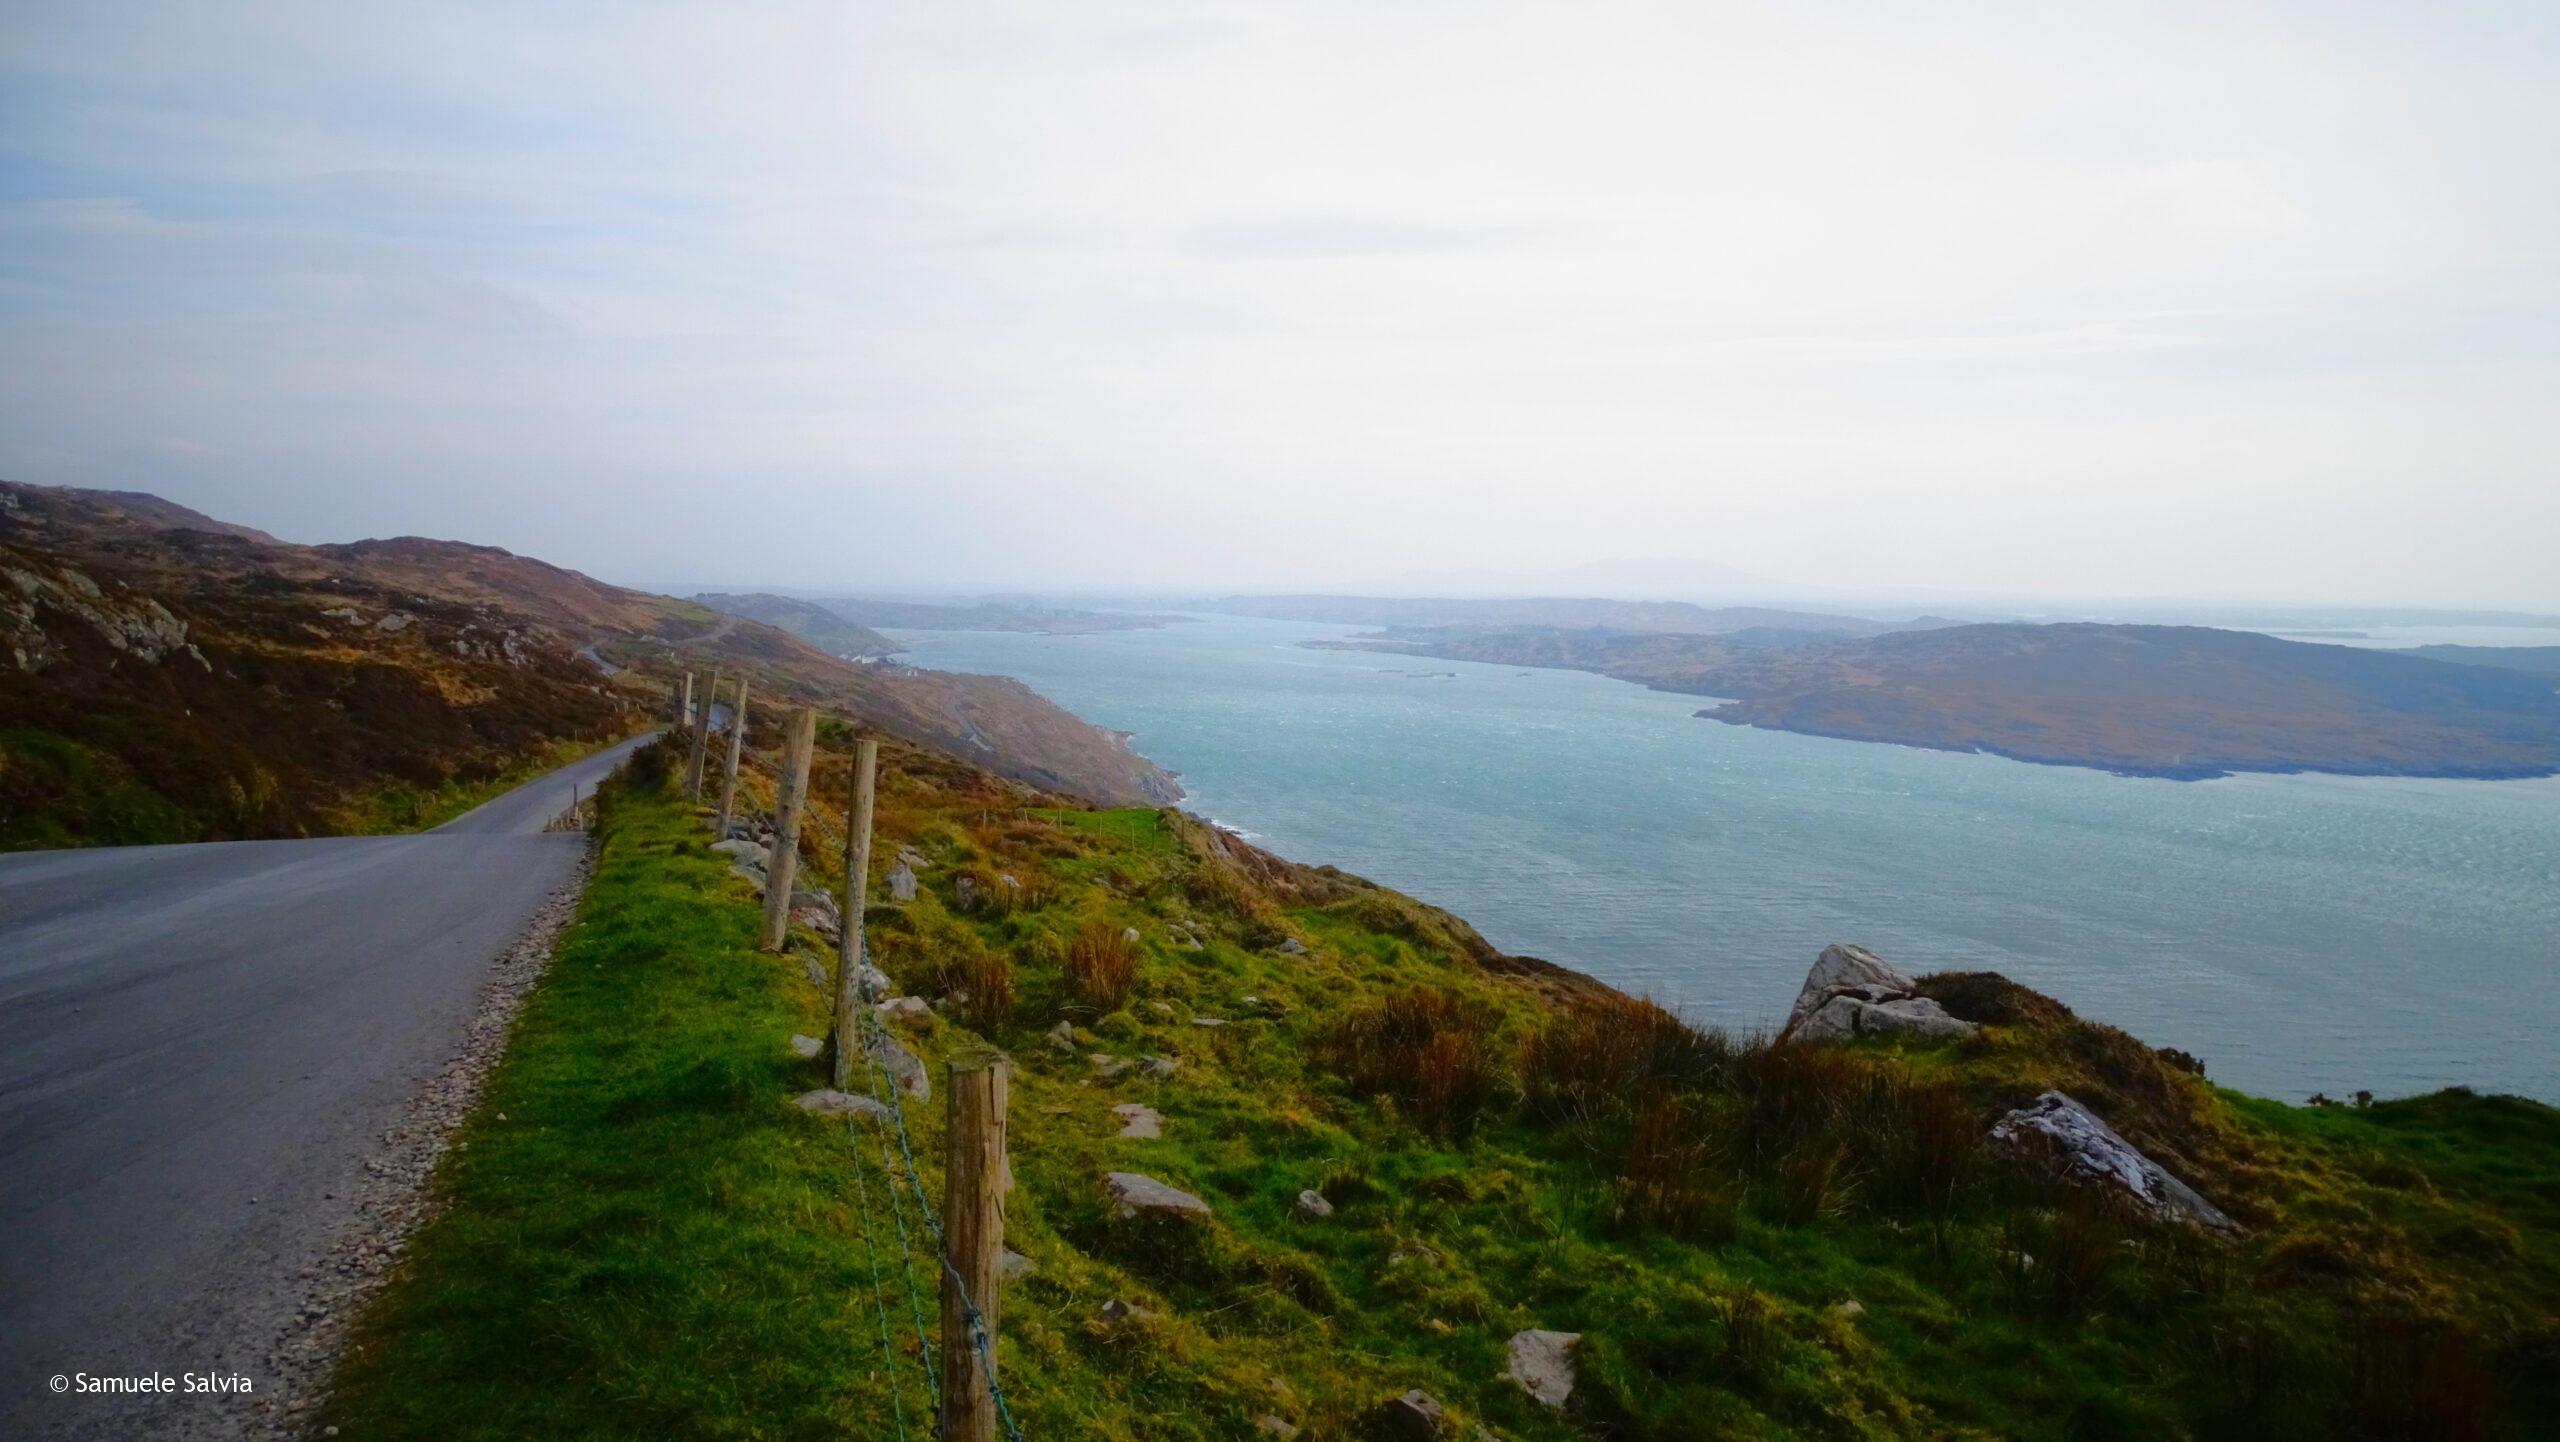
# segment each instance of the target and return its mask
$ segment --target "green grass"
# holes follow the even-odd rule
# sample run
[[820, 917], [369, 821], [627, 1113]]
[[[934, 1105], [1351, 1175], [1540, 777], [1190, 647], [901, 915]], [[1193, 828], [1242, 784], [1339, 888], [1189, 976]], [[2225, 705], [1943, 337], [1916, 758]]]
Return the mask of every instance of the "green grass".
[[196, 840], [203, 829], [177, 806], [140, 782], [115, 754], [39, 727], [0, 727], [0, 851], [102, 844], [152, 844]]
[[[973, 773], [899, 751], [883, 784], [881, 866], [905, 843], [933, 858], [917, 901], [870, 912], [879, 958], [911, 990], [963, 952], [1010, 966], [1018, 1000], [978, 1035], [939, 1018], [904, 1032], [930, 1062], [989, 1039], [1015, 1057], [1008, 1239], [1037, 1269], [1005, 1290], [1000, 1342], [1009, 1392], [1034, 1438], [1247, 1438], [1258, 1415], [1286, 1416], [1311, 1439], [1355, 1436], [1373, 1403], [1417, 1385], [1503, 1438], [2223, 1437], [2463, 1436], [2466, 1418], [2525, 1435], [2548, 1399], [2528, 1380], [2553, 1341], [2560, 1134], [2551, 1108], [2453, 1093], [2355, 1110], [2300, 1110], [2210, 1090], [2119, 1033], [2042, 1013], [1956, 1049], [1857, 1048], [1807, 1072], [1740, 1044], [1694, 1040], [1655, 1057], [1644, 1086], [1557, 1097], [1523, 1044], [1555, 1022], [1555, 998], [1478, 967], [1459, 923], [1365, 884], [1303, 870], [1241, 875], [1156, 812], [1036, 808]], [[879, 1198], [876, 1139], [801, 1116], [787, 1098], [821, 1081], [782, 1041], [822, 1027], [821, 995], [792, 960], [752, 952], [753, 901], [708, 849], [700, 820], [645, 779], [608, 790], [597, 881], [480, 1108], [434, 1183], [445, 1208], [363, 1326], [332, 1416], [350, 1437], [887, 1437], [894, 1375], [878, 1347], [856, 1176]], [[1938, 1213], [1896, 1191], [1892, 1136], [1856, 1119], [1867, 1098], [1943, 1087], [1981, 1118], [2004, 1097], [2052, 1083], [2088, 1094], [2179, 1161], [2253, 1228], [2233, 1247], [2140, 1230], [1984, 1163]], [[1422, 985], [1481, 1009], [1497, 1092], [1479, 1113], [1438, 1119], [1418, 1111], [1389, 1067], [1373, 1092], [1354, 1088], [1326, 1058], [1381, 997]], [[1618, 1204], [1636, 1091], [1676, 1098], [1724, 1205], [1693, 1235], [1632, 1221]], [[1103, 1016], [1077, 1008], [1055, 961], [1065, 938], [1091, 924], [1137, 927], [1145, 957], [1133, 999]], [[1526, 1326], [1585, 1333], [1573, 1408], [1552, 1415], [1500, 1377], [1506, 1338]], [[1105, 1169], [1141, 1170], [1208, 1199], [1213, 1221], [1168, 1229], [1109, 1217], [1096, 1185]], [[962, 912], [953, 880], [965, 866], [1042, 879], [1036, 906]], [[1172, 1079], [1095, 1079], [1091, 1051], [1177, 1058]], [[1163, 1140], [1121, 1140], [1109, 1108], [1130, 1099], [1166, 1114]], [[911, 1109], [927, 1183], [938, 1192], [939, 1106]], [[1808, 1203], [1803, 1159], [1843, 1145], [1841, 1172]], [[1339, 1208], [1319, 1222], [1293, 1208], [1314, 1187]], [[1114, 1296], [1150, 1313], [1116, 1325], [1099, 1317]], [[1042, 1039], [1060, 1019], [1077, 1028], [1072, 1055]]]
[[393, 781], [362, 795], [344, 809], [342, 833], [369, 835], [405, 833], [433, 829], [531, 780], [619, 743], [617, 737], [599, 740], [560, 740], [511, 764], [493, 775], [470, 781], [451, 779], [431, 788]]

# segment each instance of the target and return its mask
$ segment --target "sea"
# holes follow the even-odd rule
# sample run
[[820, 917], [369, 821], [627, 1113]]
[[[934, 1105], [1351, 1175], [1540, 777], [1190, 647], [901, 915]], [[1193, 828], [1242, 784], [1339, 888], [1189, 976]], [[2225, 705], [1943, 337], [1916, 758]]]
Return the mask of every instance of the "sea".
[[1746, 1032], [1775, 1026], [1823, 946], [1858, 941], [1910, 972], [1995, 969], [2150, 1042], [2195, 1053], [2218, 1083], [2282, 1099], [2412, 1094], [2455, 1085], [2560, 1103], [2560, 779], [2493, 781], [2252, 775], [2189, 783], [1736, 727], [1695, 717], [1710, 702], [1589, 674], [1307, 648], [1366, 628], [1207, 616], [1157, 628], [1065, 636], [893, 630], [918, 666], [1015, 676], [1181, 775], [1190, 809], [1292, 859], [1340, 866], [1465, 916], [1501, 950], [1547, 958], [1665, 1003], [1700, 1023]]

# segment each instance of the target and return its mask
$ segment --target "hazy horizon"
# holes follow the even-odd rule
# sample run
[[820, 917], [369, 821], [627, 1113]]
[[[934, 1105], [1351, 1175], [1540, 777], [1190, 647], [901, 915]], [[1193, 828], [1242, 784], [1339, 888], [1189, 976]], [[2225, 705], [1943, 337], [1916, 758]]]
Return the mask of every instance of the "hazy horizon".
[[144, 4], [21, 7], [0, 42], [0, 479], [147, 491], [300, 542], [417, 533], [498, 545], [625, 583], [824, 592], [1367, 592], [1434, 577], [1625, 575], [1742, 577], [1690, 597], [2525, 610], [2560, 613], [2560, 189], [2560, 12], [2488, 5], [1893, 12], [1849, 5], [1369, 7], [605, 7], [568, 14], [476, 5], [374, 15], [305, 3], [222, 12]]

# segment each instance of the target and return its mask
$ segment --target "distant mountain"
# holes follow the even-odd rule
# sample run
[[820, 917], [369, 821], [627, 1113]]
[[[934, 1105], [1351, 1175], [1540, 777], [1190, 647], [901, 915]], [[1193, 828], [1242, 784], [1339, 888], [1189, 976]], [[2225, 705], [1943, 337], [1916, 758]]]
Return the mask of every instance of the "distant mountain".
[[2497, 647], [2439, 644], [2413, 647], [2405, 653], [2440, 661], [2508, 670], [2560, 680], [2560, 646], [2528, 647]]
[[1948, 624], [1934, 619], [1897, 624], [1848, 615], [1746, 606], [1709, 608], [1682, 601], [1638, 601], [1567, 597], [1497, 598], [1427, 598], [1314, 595], [1230, 596], [1207, 604], [1208, 608], [1222, 613], [1270, 619], [1413, 628], [1470, 627], [1543, 627], [1593, 629], [1632, 634], [1720, 635], [1761, 627], [1842, 636], [1870, 636], [1913, 626]]
[[817, 603], [766, 593], [703, 593], [692, 599], [721, 612], [776, 626], [832, 655], [849, 659], [889, 656], [902, 649], [894, 641]]
[[555, 755], [562, 745], [611, 740], [663, 714], [666, 679], [681, 669], [747, 674], [768, 701], [819, 704], [898, 737], [938, 747], [1045, 788], [1124, 805], [1173, 800], [1180, 788], [1115, 734], [1087, 725], [1012, 679], [849, 665], [774, 627], [675, 599], [621, 588], [500, 549], [413, 537], [319, 546], [291, 545], [148, 496], [0, 483], [0, 847], [305, 835], [395, 823], [428, 801]]
[[988, 631], [1062, 635], [1118, 630], [1151, 629], [1186, 619], [1182, 616], [1049, 608], [1023, 598], [996, 598], [966, 603], [935, 603], [827, 596], [814, 603], [841, 617], [865, 626], [925, 630]]
[[2560, 691], [2532, 676], [2388, 651], [2291, 642], [2256, 633], [2193, 627], [2002, 623], [1829, 640], [1475, 628], [1404, 632], [1339, 645], [1434, 657], [1591, 670], [1671, 691], [1730, 698], [1729, 704], [1698, 713], [1723, 722], [1848, 739], [1992, 753], [2038, 763], [2084, 766], [2137, 775], [2197, 779], [2243, 771], [2494, 777], [2560, 774]]

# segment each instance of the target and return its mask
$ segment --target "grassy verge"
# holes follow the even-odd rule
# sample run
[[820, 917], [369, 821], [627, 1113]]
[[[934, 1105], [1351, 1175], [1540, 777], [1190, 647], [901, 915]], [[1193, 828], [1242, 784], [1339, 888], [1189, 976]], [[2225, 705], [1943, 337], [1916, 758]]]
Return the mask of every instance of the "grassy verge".
[[367, 792], [344, 808], [339, 829], [342, 834], [376, 835], [405, 833], [433, 829], [531, 780], [615, 745], [621, 738], [560, 740], [512, 763], [492, 775], [469, 781], [452, 779], [430, 788], [394, 781]]
[[[926, 883], [913, 903], [871, 909], [875, 952], [902, 989], [945, 1001], [902, 1035], [928, 1062], [989, 1039], [1016, 1058], [1008, 1239], [1035, 1267], [1005, 1291], [1001, 1347], [1010, 1392], [1032, 1437], [1243, 1438], [1274, 1416], [1314, 1438], [1361, 1436], [1375, 1402], [1417, 1386], [1501, 1437], [2449, 1437], [2523, 1433], [2552, 1399], [2532, 1380], [2558, 1340], [2560, 1125], [2549, 1107], [2455, 1093], [2356, 1110], [2303, 1111], [2217, 1092], [2169, 1056], [1992, 977], [1937, 978], [1940, 998], [1987, 1029], [1954, 1047], [1779, 1048], [1695, 1033], [1639, 1003], [1503, 962], [1454, 919], [1339, 873], [1286, 865], [1167, 812], [1078, 812], [936, 758], [893, 747], [879, 813], [883, 870], [906, 851]], [[752, 951], [753, 897], [646, 765], [607, 793], [594, 888], [437, 1187], [445, 1208], [361, 1330], [332, 1417], [351, 1437], [887, 1437], [923, 1410], [902, 1291], [874, 1300], [857, 1177], [881, 1198], [874, 1139], [789, 1106], [820, 1074], [783, 1045], [824, 1015], [803, 960]], [[2250, 1235], [2230, 1246], [2148, 1229], [2003, 1164], [1981, 1141], [1996, 1110], [2047, 1085], [2069, 1088], [2244, 1219]], [[1572, 1404], [1552, 1413], [1502, 1377], [1507, 1338], [1528, 1327], [1584, 1333]], [[1166, 1227], [1112, 1217], [1096, 1186], [1104, 1170], [1140, 1170], [1207, 1199], [1211, 1221]], [[939, 1106], [910, 1107], [928, 1185], [938, 1193]], [[1121, 1102], [1161, 1111], [1161, 1139], [1120, 1137]], [[1173, 1061], [1170, 1077], [1096, 1066], [1094, 1056]], [[841, 788], [844, 758], [826, 756], [819, 784]], [[1319, 1220], [1296, 1206], [1309, 1189], [1335, 1208]]]

